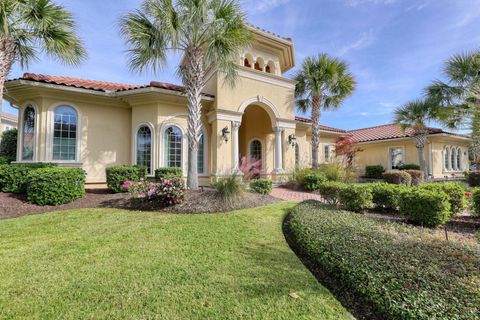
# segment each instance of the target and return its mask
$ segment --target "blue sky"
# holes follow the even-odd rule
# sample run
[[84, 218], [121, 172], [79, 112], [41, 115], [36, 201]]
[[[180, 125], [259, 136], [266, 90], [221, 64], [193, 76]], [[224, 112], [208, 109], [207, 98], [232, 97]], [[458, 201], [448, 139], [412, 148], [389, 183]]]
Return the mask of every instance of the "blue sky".
[[[434, 79], [441, 77], [443, 63], [453, 54], [480, 48], [480, 0], [241, 0], [250, 23], [284, 36], [292, 37], [295, 45], [297, 68], [305, 57], [323, 52], [346, 60], [358, 83], [357, 89], [338, 111], [323, 113], [321, 123], [347, 129], [352, 129], [391, 122], [393, 110], [398, 106], [421, 95], [422, 89]], [[168, 66], [158, 74], [136, 74], [129, 71], [126, 65], [125, 46], [118, 32], [118, 18], [130, 10], [139, 7], [141, 0], [56, 0], [73, 12], [77, 21], [79, 34], [84, 40], [90, 57], [79, 68], [67, 67], [43, 56], [24, 71], [15, 66], [9, 78], [19, 77], [25, 71], [31, 72], [137, 84], [149, 83], [153, 79], [166, 82], [181, 83], [174, 73], [179, 61], [179, 56], [172, 55]], [[6, 111], [16, 112], [5, 104]], [[293, 69], [287, 76], [295, 74]]]

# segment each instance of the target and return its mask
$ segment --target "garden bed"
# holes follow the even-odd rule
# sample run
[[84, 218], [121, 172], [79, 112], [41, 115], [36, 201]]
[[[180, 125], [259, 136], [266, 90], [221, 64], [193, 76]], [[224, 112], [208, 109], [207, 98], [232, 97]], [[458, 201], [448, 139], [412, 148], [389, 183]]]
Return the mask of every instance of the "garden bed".
[[272, 196], [249, 193], [245, 193], [245, 196], [238, 200], [231, 203], [223, 203], [215, 199], [211, 190], [207, 189], [204, 191], [187, 191], [185, 202], [179, 205], [168, 208], [163, 208], [159, 207], [154, 203], [144, 202], [134, 199], [127, 193], [112, 193], [105, 189], [96, 189], [92, 190], [87, 190], [84, 197], [68, 204], [56, 206], [39, 206], [28, 202], [25, 195], [6, 193], [0, 193], [0, 219], [17, 217], [26, 215], [43, 213], [60, 210], [87, 208], [112, 208], [132, 210], [184, 213], [208, 213], [223, 212], [235, 210], [253, 208], [276, 203], [280, 201]]

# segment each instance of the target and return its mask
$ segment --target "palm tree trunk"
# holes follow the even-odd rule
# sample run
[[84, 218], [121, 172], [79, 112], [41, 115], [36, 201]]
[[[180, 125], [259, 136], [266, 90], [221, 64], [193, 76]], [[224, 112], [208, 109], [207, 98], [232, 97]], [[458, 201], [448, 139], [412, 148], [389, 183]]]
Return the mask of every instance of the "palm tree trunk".
[[314, 96], [312, 99], [312, 156], [312, 169], [319, 169], [319, 156], [318, 158], [320, 139], [320, 97]]
[[186, 51], [186, 62], [182, 69], [183, 83], [185, 87], [188, 103], [188, 162], [187, 183], [187, 187], [192, 190], [196, 190], [199, 188], [198, 173], [198, 157], [199, 141], [201, 130], [201, 112], [202, 108], [201, 101], [201, 93], [204, 87], [204, 78], [203, 51], [199, 48], [192, 47]]
[[4, 110], [2, 109], [3, 101], [4, 84], [8, 75], [9, 74], [15, 59], [15, 49], [13, 41], [4, 35], [0, 35], [0, 113]]
[[425, 180], [427, 177], [428, 179], [428, 173], [427, 169], [425, 156], [424, 152], [424, 148], [426, 143], [427, 138], [425, 134], [421, 133], [416, 135], [413, 138], [415, 142], [418, 153], [419, 158], [419, 162], [422, 173], [423, 172]]

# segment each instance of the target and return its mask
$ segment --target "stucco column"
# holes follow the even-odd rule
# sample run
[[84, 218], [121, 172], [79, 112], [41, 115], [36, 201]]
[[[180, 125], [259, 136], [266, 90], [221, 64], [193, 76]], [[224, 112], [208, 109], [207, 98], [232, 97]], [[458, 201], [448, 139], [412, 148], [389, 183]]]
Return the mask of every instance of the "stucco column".
[[232, 131], [233, 155], [233, 171], [238, 173], [239, 169], [239, 129], [241, 125], [241, 122], [236, 121], [232, 121]]
[[283, 173], [283, 163], [282, 154], [283, 150], [282, 145], [282, 134], [284, 130], [285, 129], [280, 127], [276, 127], [274, 128], [275, 136], [275, 167], [274, 172], [277, 174]]

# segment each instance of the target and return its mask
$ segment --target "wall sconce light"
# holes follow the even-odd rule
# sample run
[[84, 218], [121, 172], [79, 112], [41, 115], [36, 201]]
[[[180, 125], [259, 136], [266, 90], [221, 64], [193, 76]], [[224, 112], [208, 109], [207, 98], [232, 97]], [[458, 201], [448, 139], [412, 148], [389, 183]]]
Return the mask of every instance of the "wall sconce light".
[[228, 127], [226, 127], [222, 129], [222, 138], [226, 141], [224, 142], [228, 142], [230, 138], [230, 131]]
[[289, 143], [292, 147], [295, 146], [297, 138], [296, 137], [294, 134], [290, 134], [292, 135], [289, 135], [288, 139]]

